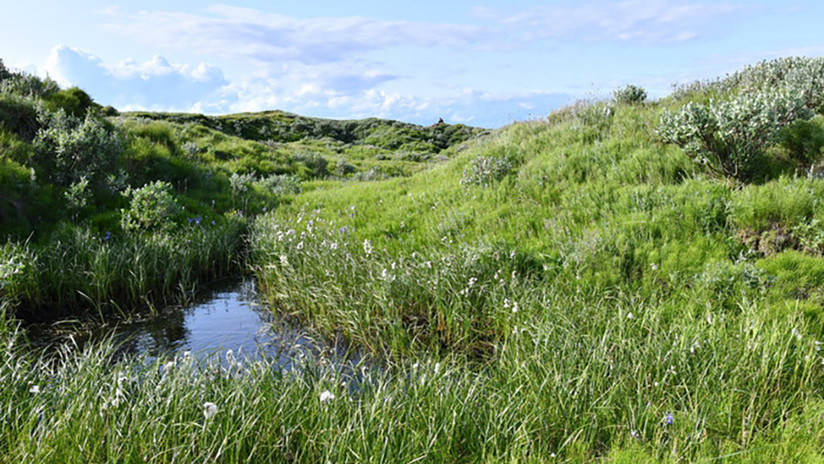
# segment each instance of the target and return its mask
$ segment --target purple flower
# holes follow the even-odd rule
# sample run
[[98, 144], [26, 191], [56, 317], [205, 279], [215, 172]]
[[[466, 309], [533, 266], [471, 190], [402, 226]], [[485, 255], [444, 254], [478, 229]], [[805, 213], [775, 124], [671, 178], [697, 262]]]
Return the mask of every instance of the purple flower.
[[673, 414], [669, 412], [667, 412], [665, 416], [665, 421], [666, 425], [672, 425], [674, 420], [673, 418]]
[[110, 231], [106, 231], [103, 238], [106, 241], [110, 240], [112, 238], [112, 234]]

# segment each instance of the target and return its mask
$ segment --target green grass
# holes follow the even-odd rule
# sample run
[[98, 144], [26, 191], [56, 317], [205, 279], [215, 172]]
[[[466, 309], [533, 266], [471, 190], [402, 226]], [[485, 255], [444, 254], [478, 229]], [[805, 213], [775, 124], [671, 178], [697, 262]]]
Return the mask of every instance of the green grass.
[[[675, 147], [661, 144], [654, 131], [662, 113], [690, 101], [729, 96], [745, 83], [716, 82], [685, 88], [661, 102], [627, 105], [584, 101], [537, 121], [517, 123], [464, 144], [460, 128], [415, 128], [396, 123], [311, 120], [279, 112], [211, 118], [196, 115], [128, 114], [120, 117], [120, 127], [130, 135], [125, 159], [139, 179], [171, 181], [186, 213], [169, 235], [116, 236], [110, 243], [88, 226], [57, 233], [47, 247], [10, 242], [0, 248], [3, 307], [0, 431], [1, 462], [824, 462], [824, 206], [820, 201], [824, 180], [768, 166], [757, 184], [735, 184], [709, 175]], [[180, 359], [168, 370], [165, 359], [110, 362], [114, 348], [107, 342], [53, 358], [30, 351], [10, 317], [10, 303], [80, 305], [83, 299], [125, 306], [171, 294], [211, 275], [237, 271], [232, 250], [244, 249], [260, 295], [276, 314], [329, 338], [341, 338], [368, 358], [364, 365], [342, 369], [333, 358], [304, 359], [294, 371], [264, 361], [227, 369]], [[228, 213], [235, 208], [253, 218], [245, 248], [224, 237], [243, 237], [228, 219], [213, 236], [184, 224], [186, 215]], [[281, 198], [252, 183], [241, 193], [236, 175], [266, 176], [283, 172], [302, 178], [303, 193]], [[24, 155], [0, 165], [9, 178], [23, 179]], [[202, 412], [204, 402], [214, 403], [219, 412], [209, 419]], [[111, 221], [102, 198], [96, 223]], [[335, 171], [351, 163], [356, 172], [339, 176]], [[331, 402], [320, 401], [325, 390], [335, 395]], [[22, 143], [8, 135], [7, 146]]]

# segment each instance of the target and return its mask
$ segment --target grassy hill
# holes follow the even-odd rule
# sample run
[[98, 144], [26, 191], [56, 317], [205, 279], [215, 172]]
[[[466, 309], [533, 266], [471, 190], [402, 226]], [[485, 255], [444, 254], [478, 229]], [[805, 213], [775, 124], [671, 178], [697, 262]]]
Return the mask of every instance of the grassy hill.
[[[125, 114], [113, 121], [167, 160], [195, 160], [227, 179], [216, 209], [246, 211], [243, 230], [218, 236], [247, 236], [245, 268], [254, 273], [261, 295], [276, 313], [330, 337], [342, 337], [370, 361], [352, 372], [321, 360], [291, 371], [265, 364], [207, 371], [181, 358], [171, 371], [128, 364], [107, 365], [105, 345], [51, 369], [26, 354], [17, 335], [9, 330], [4, 376], [15, 379], [0, 395], [17, 408], [2, 411], [1, 454], [50, 462], [89, 460], [347, 462], [820, 462], [824, 457], [824, 181], [818, 175], [824, 141], [824, 62], [819, 59], [788, 59], [756, 64], [726, 78], [682, 86], [666, 98], [650, 103], [636, 86], [619, 89], [612, 100], [581, 102], [539, 120], [520, 122], [487, 134], [462, 127], [451, 132], [372, 120], [360, 122], [314, 121], [281, 113], [210, 118], [184, 115]], [[13, 242], [5, 247], [7, 294], [21, 298], [26, 254]], [[261, 193], [260, 178], [285, 174], [297, 176], [300, 188], [275, 201]], [[313, 150], [323, 158], [354, 165], [320, 180], [316, 163], [294, 154]], [[385, 162], [404, 173], [375, 182], [351, 181]], [[178, 198], [199, 198], [179, 185], [189, 177], [181, 174], [174, 191]], [[424, 154], [430, 158], [401, 161], [398, 152]], [[217, 405], [217, 416], [200, 412], [204, 401]], [[187, 236], [189, 225], [181, 223], [168, 237]], [[28, 385], [50, 385], [43, 394], [29, 394]], [[137, 251], [150, 245], [133, 238]], [[252, 187], [231, 193], [232, 184]], [[238, 213], [221, 216], [228, 225]]]

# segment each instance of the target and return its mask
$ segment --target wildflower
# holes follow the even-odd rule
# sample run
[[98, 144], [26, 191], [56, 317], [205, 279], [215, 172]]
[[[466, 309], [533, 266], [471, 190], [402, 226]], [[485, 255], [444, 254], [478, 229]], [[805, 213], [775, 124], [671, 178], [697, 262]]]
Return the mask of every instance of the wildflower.
[[658, 269], [658, 265], [654, 263], [652, 263], [651, 266], [652, 271], [657, 271]]
[[419, 362], [415, 362], [412, 366], [413, 369], [416, 370], [420, 367], [420, 366]]
[[301, 241], [297, 244], [297, 249], [300, 250], [302, 250], [304, 247], [304, 243], [305, 242]]
[[112, 234], [110, 231], [106, 231], [103, 238], [105, 242], [111, 239], [112, 238]]
[[436, 362], [434, 368], [434, 373], [437, 374], [440, 368], [440, 363], [438, 362]]
[[174, 368], [176, 363], [174, 362], [176, 361], [172, 360], [165, 363], [164, 367], [164, 371], [169, 371], [173, 368]]
[[332, 242], [330, 245], [330, 249], [335, 250], [338, 248], [338, 243], [336, 242]]
[[330, 402], [334, 400], [335, 399], [335, 395], [329, 391], [325, 389], [320, 395], [320, 402], [325, 404]]
[[367, 239], [365, 239], [363, 243], [363, 247], [364, 251], [367, 255], [371, 254], [373, 250], [372, 243]]
[[673, 414], [669, 412], [667, 412], [664, 417], [665, 426], [666, 425], [672, 425], [674, 421]]
[[797, 328], [793, 328], [792, 333], [793, 336], [796, 337], [797, 340], [800, 341], [802, 340], [802, 336], [800, 332]]
[[639, 434], [637, 430], [634, 429], [630, 431], [630, 434], [631, 438], [636, 439], [638, 438]]
[[212, 418], [218, 411], [218, 409], [215, 403], [209, 402], [205, 402], [203, 405], [203, 413], [205, 417], [206, 421]]
[[517, 302], [518, 301], [514, 301], [512, 307], [512, 313], [517, 313], [519, 310], [519, 306]]
[[37, 385], [32, 385], [29, 390], [30, 393], [35, 394], [35, 395], [40, 393], [41, 391], [39, 386]]
[[632, 312], [629, 312], [626, 317], [626, 318], [631, 320], [634, 319], [634, 316]]

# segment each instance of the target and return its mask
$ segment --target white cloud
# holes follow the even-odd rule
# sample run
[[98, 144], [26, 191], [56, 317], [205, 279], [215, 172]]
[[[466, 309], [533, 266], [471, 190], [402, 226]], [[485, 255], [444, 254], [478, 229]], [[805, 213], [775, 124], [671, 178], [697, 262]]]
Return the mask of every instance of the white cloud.
[[119, 18], [114, 14], [115, 22], [107, 26], [114, 31], [145, 42], [182, 47], [202, 53], [234, 58], [251, 58], [265, 62], [284, 60], [312, 64], [349, 60], [356, 55], [393, 46], [470, 47], [487, 39], [488, 35], [484, 28], [469, 25], [378, 20], [361, 17], [347, 17], [302, 19], [263, 12], [258, 10], [218, 4], [208, 9], [206, 14], [159, 11], [144, 11], [131, 16]]
[[555, 39], [584, 42], [603, 41], [632, 42], [652, 44], [691, 41], [715, 32], [724, 25], [723, 21], [731, 16], [745, 13], [753, 8], [733, 3], [706, 3], [659, 0], [628, 0], [613, 2], [591, 0], [583, 3], [578, 2], [537, 8], [511, 15], [506, 15], [488, 8], [479, 8], [474, 11], [475, 16], [489, 20], [495, 20], [513, 30], [520, 30], [522, 40], [531, 41], [543, 39]]
[[234, 101], [234, 97], [225, 91], [228, 82], [219, 68], [202, 63], [194, 66], [172, 64], [159, 55], [141, 64], [130, 59], [115, 65], [106, 65], [93, 53], [62, 45], [53, 48], [46, 62], [46, 72], [64, 86], [78, 86], [88, 91], [97, 102], [124, 109], [189, 110], [205, 111], [211, 108], [218, 111]]

